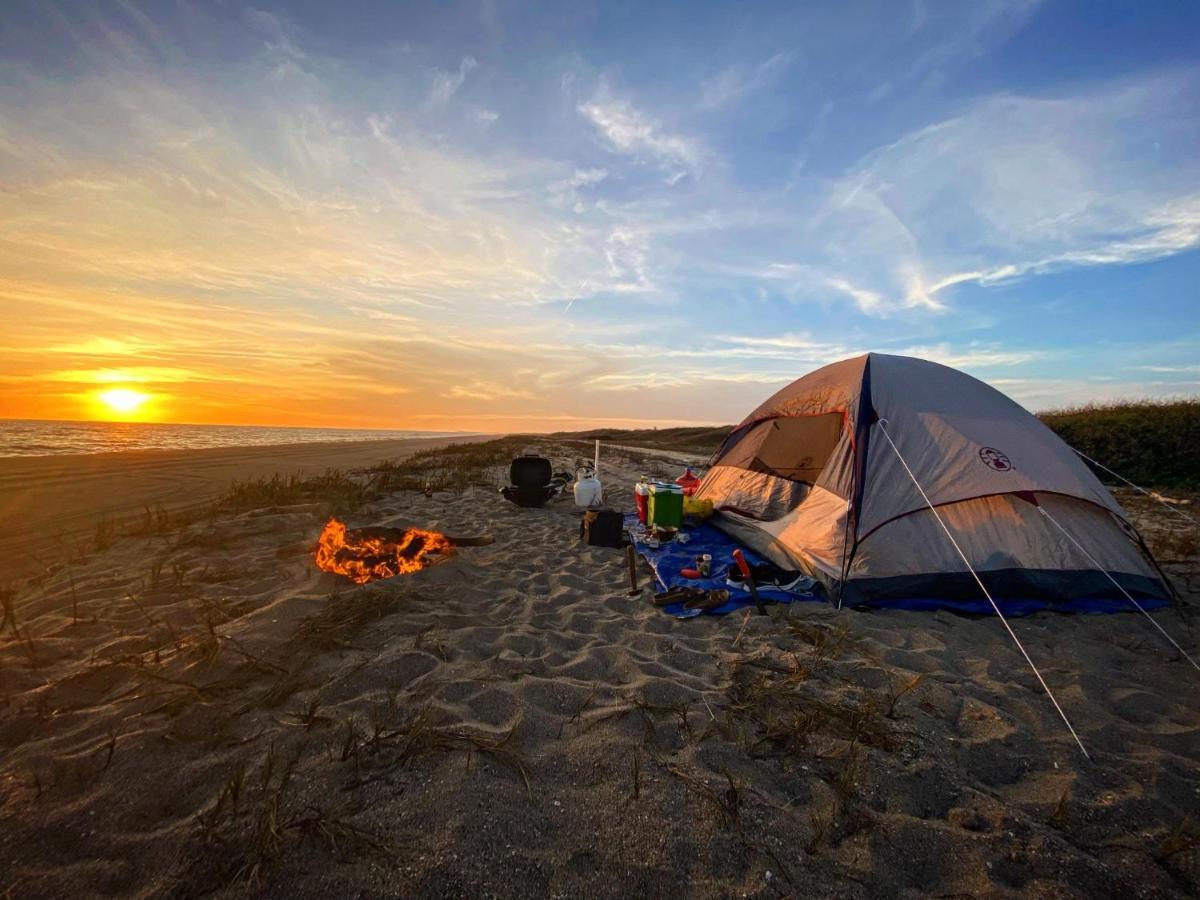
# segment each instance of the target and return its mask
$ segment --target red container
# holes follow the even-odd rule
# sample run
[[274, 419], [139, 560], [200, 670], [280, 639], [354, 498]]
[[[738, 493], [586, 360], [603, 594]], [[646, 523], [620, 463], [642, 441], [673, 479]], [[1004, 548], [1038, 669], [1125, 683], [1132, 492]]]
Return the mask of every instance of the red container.
[[648, 514], [648, 497], [649, 493], [645, 476], [643, 479], [636, 484], [634, 490], [636, 509], [636, 513], [639, 521], [644, 525], [646, 523]]
[[684, 474], [674, 481], [683, 489], [683, 493], [685, 497], [690, 497], [694, 495], [698, 489], [701, 483], [701, 479], [694, 474], [691, 467], [687, 467]]

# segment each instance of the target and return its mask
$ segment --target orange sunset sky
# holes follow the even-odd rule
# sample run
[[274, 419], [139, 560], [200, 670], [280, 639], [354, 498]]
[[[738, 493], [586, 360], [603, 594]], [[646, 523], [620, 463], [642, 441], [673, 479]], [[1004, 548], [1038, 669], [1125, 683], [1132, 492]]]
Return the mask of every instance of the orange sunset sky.
[[818, 366], [869, 350], [920, 356], [968, 370], [1034, 410], [1095, 400], [1188, 395], [1199, 389], [1200, 158], [1195, 151], [1200, 74], [1190, 45], [1146, 55], [1104, 43], [1073, 56], [1055, 45], [1056, 72], [1039, 44], [1060, 32], [1035, 3], [967, 3], [899, 25], [864, 17], [849, 31], [829, 12], [803, 3], [758, 20], [719, 6], [684, 40], [666, 12], [577, 9], [382, 6], [356, 19], [324, 5], [67, 3], [24, 4], [6, 14], [0, 48], [0, 418], [93, 419], [495, 431], [736, 422], [775, 390]]

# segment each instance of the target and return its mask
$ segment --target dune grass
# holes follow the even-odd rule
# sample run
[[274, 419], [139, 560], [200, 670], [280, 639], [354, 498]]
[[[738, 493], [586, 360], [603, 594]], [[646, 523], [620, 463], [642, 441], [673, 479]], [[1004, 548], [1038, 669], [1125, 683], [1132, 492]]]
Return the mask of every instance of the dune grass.
[[597, 429], [585, 431], [552, 433], [549, 437], [574, 440], [599, 440], [603, 442], [650, 448], [709, 454], [716, 450], [733, 428], [729, 425], [716, 426], [678, 427], [642, 429]]
[[463, 489], [472, 486], [495, 487], [493, 469], [499, 466], [507, 466], [515, 456], [519, 455], [537, 439], [526, 436], [510, 436], [485, 442], [455, 444], [416, 453], [403, 459], [383, 461], [370, 469], [372, 488], [382, 491], [431, 489], [437, 491]]
[[275, 474], [269, 477], [233, 482], [216, 504], [220, 510], [238, 511], [275, 506], [285, 506], [308, 502], [326, 502], [336, 511], [355, 511], [369, 499], [369, 486], [363, 481], [339, 469], [329, 469], [320, 475], [308, 476]]

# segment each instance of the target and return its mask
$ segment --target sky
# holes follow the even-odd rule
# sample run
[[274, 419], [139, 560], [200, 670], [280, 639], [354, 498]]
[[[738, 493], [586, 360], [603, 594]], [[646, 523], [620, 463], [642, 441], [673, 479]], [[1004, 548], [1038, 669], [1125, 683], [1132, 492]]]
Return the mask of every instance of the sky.
[[1010, 0], [769, 3], [288, 3], [6, 0], [0, 42], [0, 417], [179, 421], [495, 431], [735, 422], [781, 386], [826, 363], [867, 351], [917, 355], [966, 370], [1035, 410], [1108, 400], [1200, 394], [1200, 3]]

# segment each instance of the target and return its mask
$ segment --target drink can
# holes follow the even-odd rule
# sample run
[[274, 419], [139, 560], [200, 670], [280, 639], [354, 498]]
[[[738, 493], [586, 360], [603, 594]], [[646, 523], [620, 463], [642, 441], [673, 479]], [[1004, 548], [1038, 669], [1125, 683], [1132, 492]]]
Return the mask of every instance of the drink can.
[[711, 577], [711, 567], [712, 559], [711, 554], [703, 554], [698, 559], [698, 568], [702, 577]]

